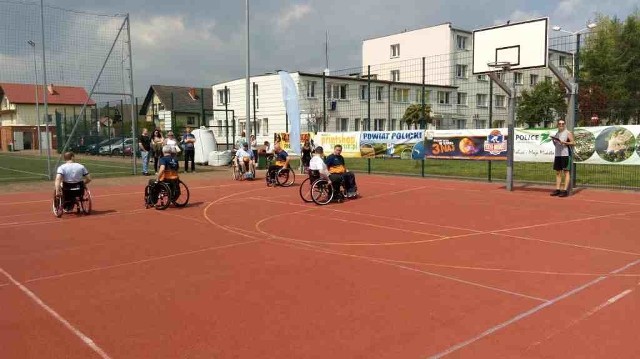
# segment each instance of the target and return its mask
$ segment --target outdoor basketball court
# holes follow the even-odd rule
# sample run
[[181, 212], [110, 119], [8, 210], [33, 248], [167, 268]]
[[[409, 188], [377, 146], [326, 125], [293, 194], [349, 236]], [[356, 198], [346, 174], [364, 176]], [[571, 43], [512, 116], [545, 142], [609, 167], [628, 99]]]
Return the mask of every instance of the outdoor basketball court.
[[324, 206], [303, 203], [296, 188], [267, 188], [263, 181], [241, 182], [224, 178], [195, 180], [184, 177], [192, 191], [190, 205], [183, 209], [143, 210], [143, 184], [115, 186], [92, 185], [95, 212], [89, 216], [66, 214], [59, 220], [50, 211], [50, 191], [0, 195], [0, 295], [4, 326], [0, 341], [5, 357], [123, 358], [158, 357], [206, 358], [217, 357], [275, 358], [338, 357], [398, 358], [453, 357], [636, 357], [640, 352], [635, 342], [640, 312], [640, 242], [633, 239], [640, 228], [640, 194], [585, 190], [565, 200], [548, 196], [548, 191], [519, 189], [508, 193], [501, 184], [493, 184], [363, 175], [357, 176], [362, 199]]

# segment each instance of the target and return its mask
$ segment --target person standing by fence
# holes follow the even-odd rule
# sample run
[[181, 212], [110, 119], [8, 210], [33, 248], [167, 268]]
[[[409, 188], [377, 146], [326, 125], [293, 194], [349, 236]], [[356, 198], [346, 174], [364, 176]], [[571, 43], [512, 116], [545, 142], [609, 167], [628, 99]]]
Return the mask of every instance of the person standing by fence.
[[189, 161], [191, 161], [191, 172], [195, 172], [195, 144], [196, 140], [194, 135], [191, 133], [192, 131], [191, 127], [187, 127], [186, 132], [183, 136], [182, 141], [184, 147], [185, 165], [185, 172], [189, 172]]
[[142, 166], [142, 173], [144, 176], [148, 176], [149, 153], [151, 150], [151, 139], [146, 128], [144, 128], [138, 142], [139, 149], [141, 154]]
[[[550, 196], [567, 197], [568, 195], [568, 189], [570, 181], [571, 156], [570, 152], [575, 143], [574, 142], [573, 134], [566, 129], [566, 122], [563, 120], [558, 120], [558, 131], [552, 138], [555, 148], [555, 155], [553, 168], [556, 172], [556, 189]], [[562, 188], [562, 182], [564, 176], [564, 185]]]

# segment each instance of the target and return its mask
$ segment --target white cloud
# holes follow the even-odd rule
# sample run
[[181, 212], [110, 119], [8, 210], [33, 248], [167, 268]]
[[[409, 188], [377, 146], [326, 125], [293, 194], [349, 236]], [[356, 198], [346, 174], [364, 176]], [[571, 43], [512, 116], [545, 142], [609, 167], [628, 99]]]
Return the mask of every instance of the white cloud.
[[295, 4], [280, 14], [280, 16], [276, 19], [277, 27], [281, 30], [285, 30], [290, 27], [293, 23], [302, 19], [309, 14], [314, 10], [310, 4]]
[[192, 43], [204, 41], [210, 46], [220, 46], [223, 42], [214, 34], [215, 22], [205, 22], [194, 24], [188, 22], [182, 14], [175, 16], [157, 16], [135, 22], [135, 32], [132, 32], [133, 44], [137, 44], [149, 48], [174, 48], [178, 44]]
[[560, 21], [566, 20], [572, 17], [577, 13], [580, 13], [581, 8], [585, 5], [582, 0], [561, 0], [558, 4], [554, 10], [552, 16], [552, 18], [556, 19]]

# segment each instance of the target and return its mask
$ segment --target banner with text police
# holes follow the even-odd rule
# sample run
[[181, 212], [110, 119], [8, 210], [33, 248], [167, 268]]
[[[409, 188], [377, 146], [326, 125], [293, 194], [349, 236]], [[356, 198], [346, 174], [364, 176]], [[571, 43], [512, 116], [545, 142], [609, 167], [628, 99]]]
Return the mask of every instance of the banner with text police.
[[507, 129], [487, 129], [465, 130], [460, 130], [427, 130], [425, 134], [425, 157], [436, 159], [455, 159], [478, 160], [506, 160], [507, 152]]

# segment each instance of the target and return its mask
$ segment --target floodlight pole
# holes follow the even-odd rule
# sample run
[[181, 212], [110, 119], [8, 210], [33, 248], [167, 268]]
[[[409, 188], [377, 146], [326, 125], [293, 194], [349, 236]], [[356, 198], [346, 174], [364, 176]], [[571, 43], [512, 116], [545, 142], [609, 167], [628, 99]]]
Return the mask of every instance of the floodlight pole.
[[250, 100], [251, 102], [250, 93], [250, 44], [249, 7], [249, 0], [245, 0], [246, 6], [246, 79], [245, 83], [246, 91], [246, 100], [245, 98], [246, 105], [245, 110], [246, 126], [245, 137], [244, 141], [248, 141], [250, 137], [251, 132], [250, 123]]
[[45, 129], [46, 134], [47, 156], [47, 175], [49, 180], [53, 179], [52, 178], [51, 167], [51, 148], [48, 115], [47, 81], [46, 63], [45, 42], [44, 19], [44, 7], [43, 0], [40, 0], [41, 27], [42, 58], [43, 76], [43, 91], [44, 107]]
[[42, 145], [41, 140], [42, 138], [41, 133], [41, 129], [40, 124], [41, 122], [39, 106], [38, 85], [39, 87], [38, 80], [37, 70], [36, 51], [36, 45], [34, 41], [30, 40], [29, 39], [28, 43], [33, 49], [34, 68], [35, 84], [35, 94], [36, 114], [37, 118], [36, 123], [38, 135], [38, 139], [39, 155], [42, 155]]
[[129, 56], [129, 74], [130, 78], [129, 80], [131, 105], [132, 137], [134, 139], [134, 143], [132, 144], [133, 152], [133, 174], [136, 175], [137, 173], [137, 161], [136, 150], [135, 142], [137, 134], [137, 107], [134, 108], [135, 96], [134, 87], [133, 72], [131, 36], [130, 21], [130, 17], [128, 12], [126, 16], [127, 28], [127, 41]]

